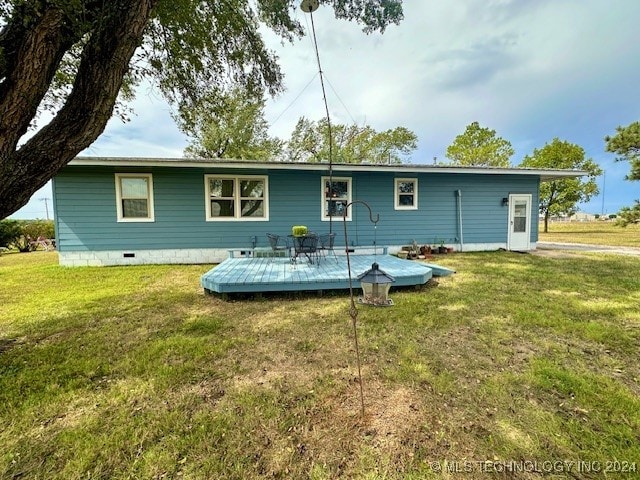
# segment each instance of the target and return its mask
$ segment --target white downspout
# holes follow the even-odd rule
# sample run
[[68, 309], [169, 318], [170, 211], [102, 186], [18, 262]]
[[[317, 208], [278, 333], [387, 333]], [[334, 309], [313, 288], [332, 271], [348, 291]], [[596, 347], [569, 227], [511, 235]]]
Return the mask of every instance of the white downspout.
[[462, 193], [460, 189], [459, 189], [455, 192], [457, 193], [458, 203], [458, 223], [460, 239], [460, 244], [459, 251], [462, 252], [464, 243], [463, 236], [462, 210]]

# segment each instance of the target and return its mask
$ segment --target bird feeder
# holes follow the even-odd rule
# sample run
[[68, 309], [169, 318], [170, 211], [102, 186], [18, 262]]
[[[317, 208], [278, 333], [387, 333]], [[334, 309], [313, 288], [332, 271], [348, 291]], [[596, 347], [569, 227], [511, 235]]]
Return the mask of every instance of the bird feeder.
[[314, 12], [318, 9], [319, 5], [319, 1], [317, 0], [303, 0], [300, 6], [302, 10], [306, 13], [310, 13]]
[[395, 280], [392, 276], [380, 269], [378, 263], [373, 263], [371, 268], [357, 277], [360, 282], [363, 293], [361, 298], [359, 296], [358, 303], [376, 306], [392, 306], [393, 302], [388, 296], [391, 285]]

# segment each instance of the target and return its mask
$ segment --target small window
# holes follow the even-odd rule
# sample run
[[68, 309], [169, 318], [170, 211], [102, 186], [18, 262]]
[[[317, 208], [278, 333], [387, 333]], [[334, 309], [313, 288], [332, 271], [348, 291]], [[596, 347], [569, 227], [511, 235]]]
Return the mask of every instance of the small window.
[[263, 221], [268, 220], [267, 177], [249, 176], [236, 177], [230, 176], [205, 175], [206, 203], [206, 217], [208, 221], [242, 220], [247, 221]]
[[117, 209], [117, 218], [118, 222], [154, 222], [153, 193], [153, 183], [151, 174], [115, 174], [116, 189]]
[[414, 210], [418, 208], [418, 181], [414, 178], [396, 178], [394, 183], [395, 187], [394, 190], [395, 204], [394, 206], [396, 210]]
[[[322, 177], [322, 220], [327, 221], [331, 218], [338, 219], [342, 219], [347, 206], [352, 200], [351, 178], [339, 178], [333, 177], [331, 181], [328, 177]], [[347, 212], [346, 220], [351, 220], [351, 208]]]

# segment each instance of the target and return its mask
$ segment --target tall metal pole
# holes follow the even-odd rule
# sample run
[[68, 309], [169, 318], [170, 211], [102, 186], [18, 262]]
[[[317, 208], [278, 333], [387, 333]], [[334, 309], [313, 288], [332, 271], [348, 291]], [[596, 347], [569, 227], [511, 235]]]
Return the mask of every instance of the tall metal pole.
[[40, 201], [44, 201], [45, 205], [46, 213], [46, 220], [49, 221], [49, 216], [48, 201], [49, 199], [45, 197], [44, 198], [40, 198]]
[[[326, 203], [326, 195], [328, 194], [331, 203], [333, 196], [332, 165], [332, 134], [330, 117], [323, 77], [323, 73], [320, 60], [316, 36], [313, 16], [313, 12], [317, 10], [319, 6], [318, 0], [302, 0], [301, 4], [301, 8], [305, 13], [309, 13], [311, 18], [312, 33], [314, 44], [320, 79], [322, 92], [326, 115], [328, 130], [329, 158], [329, 191], [324, 193]], [[329, 209], [329, 233], [332, 234], [332, 213]]]
[[601, 216], [604, 217], [605, 209], [605, 196], [606, 176], [606, 172], [607, 171], [603, 170], [603, 176], [602, 195], [602, 199]]

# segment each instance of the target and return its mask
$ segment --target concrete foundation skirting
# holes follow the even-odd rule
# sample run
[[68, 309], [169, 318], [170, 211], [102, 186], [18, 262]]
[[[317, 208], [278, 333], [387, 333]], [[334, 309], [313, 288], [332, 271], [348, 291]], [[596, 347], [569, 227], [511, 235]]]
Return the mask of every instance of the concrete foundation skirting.
[[228, 249], [160, 249], [156, 250], [131, 250], [109, 251], [65, 252], [59, 252], [59, 263], [63, 266], [104, 266], [127, 265], [158, 264], [199, 264], [220, 263], [228, 257]]
[[[228, 258], [230, 249], [224, 248], [214, 248], [212, 249], [172, 249], [138, 250], [98, 251], [70, 252], [59, 252], [59, 263], [63, 266], [105, 266], [155, 264], [204, 264], [219, 263]], [[480, 251], [494, 251], [500, 249], [506, 249], [506, 243], [477, 243], [475, 244], [465, 244], [461, 247], [463, 252]], [[401, 250], [402, 245], [395, 245], [386, 247], [378, 247], [375, 251], [379, 254], [394, 254]], [[354, 254], [374, 254], [374, 248], [361, 246], [354, 248]], [[344, 247], [336, 246], [335, 251], [337, 255], [345, 255]], [[461, 251], [459, 244], [451, 244], [455, 251]], [[535, 249], [536, 244], [532, 243], [530, 248]]]

